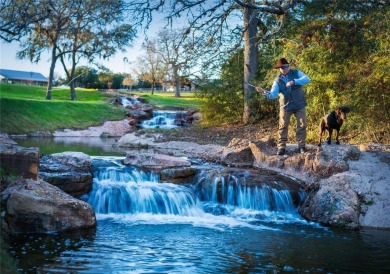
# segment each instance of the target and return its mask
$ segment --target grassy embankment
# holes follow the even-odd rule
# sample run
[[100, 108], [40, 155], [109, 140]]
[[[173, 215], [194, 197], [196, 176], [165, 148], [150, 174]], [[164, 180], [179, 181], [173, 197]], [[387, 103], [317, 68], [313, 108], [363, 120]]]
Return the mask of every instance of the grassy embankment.
[[[93, 90], [83, 89], [76, 89], [77, 101], [70, 101], [70, 88], [54, 88], [52, 92], [52, 100], [45, 100], [46, 92], [46, 87], [20, 85], [0, 84], [0, 130], [9, 134], [26, 134], [38, 132], [52, 132], [56, 130], [65, 128], [80, 129], [101, 124], [105, 121], [124, 119], [126, 111], [122, 108], [115, 107], [106, 101], [114, 95]], [[182, 97], [176, 99], [172, 93], [157, 93], [154, 95], [143, 93], [137, 93], [144, 97], [154, 105], [163, 106], [185, 107], [198, 106], [199, 102], [194, 99], [192, 93], [183, 93]]]
[[145, 99], [151, 104], [157, 107], [161, 107], [194, 108], [199, 108], [201, 105], [201, 101], [195, 97], [195, 92], [181, 92], [179, 99], [173, 95], [175, 94], [171, 92], [154, 92], [153, 96], [150, 93], [140, 92], [135, 91], [130, 94], [135, 94], [141, 96]]

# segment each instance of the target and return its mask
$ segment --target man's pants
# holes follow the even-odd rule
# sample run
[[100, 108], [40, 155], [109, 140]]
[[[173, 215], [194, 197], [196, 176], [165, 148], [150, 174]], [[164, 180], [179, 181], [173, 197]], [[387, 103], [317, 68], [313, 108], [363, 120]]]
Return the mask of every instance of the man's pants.
[[307, 121], [306, 120], [306, 108], [302, 108], [297, 110], [291, 111], [286, 111], [282, 108], [280, 108], [279, 124], [278, 137], [278, 149], [285, 148], [287, 143], [288, 135], [288, 129], [290, 121], [291, 116], [294, 115], [297, 121], [296, 135], [296, 139], [298, 143], [299, 148], [305, 147]]

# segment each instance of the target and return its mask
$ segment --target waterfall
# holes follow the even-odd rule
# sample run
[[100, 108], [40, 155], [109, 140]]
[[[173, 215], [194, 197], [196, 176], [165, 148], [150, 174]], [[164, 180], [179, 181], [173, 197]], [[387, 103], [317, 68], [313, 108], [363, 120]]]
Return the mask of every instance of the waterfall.
[[286, 189], [287, 185], [273, 181], [269, 183], [260, 183], [258, 176], [254, 171], [245, 171], [241, 173], [232, 173], [229, 169], [204, 170], [199, 172], [194, 184], [189, 182], [185, 185], [178, 185], [170, 183], [160, 183], [160, 179], [157, 173], [144, 171], [121, 164], [123, 159], [102, 160], [101, 158], [92, 160], [93, 172], [93, 189], [86, 199], [93, 207], [99, 218], [114, 218], [124, 220], [128, 219], [135, 223], [140, 222], [149, 222], [162, 223], [166, 222], [183, 223], [190, 223], [197, 225], [213, 227], [234, 226], [252, 226], [251, 221], [255, 222], [255, 228], [261, 228], [257, 222], [290, 222], [303, 221], [296, 213], [298, 206], [294, 204], [290, 189]]
[[297, 211], [295, 206], [289, 189], [278, 189], [269, 185], [264, 183], [256, 185], [245, 184], [245, 178], [232, 175], [216, 175], [205, 172], [199, 176], [197, 186], [194, 186], [199, 197], [202, 201], [248, 209], [260, 211], [267, 210], [271, 211], [292, 212]]
[[166, 183], [159, 183], [159, 179], [157, 175], [151, 172], [143, 172], [136, 169], [118, 165], [109, 167], [96, 167], [94, 173], [94, 184], [92, 192], [89, 196], [88, 201], [94, 208], [97, 214], [107, 214], [111, 213], [122, 214], [137, 214], [141, 213], [162, 214], [169, 214], [185, 216], [197, 216], [201, 210], [198, 204], [198, 201], [192, 190], [183, 186]]
[[184, 124], [186, 120], [186, 112], [182, 111], [153, 111], [153, 115], [152, 119], [148, 120], [142, 122], [141, 127], [144, 128], [175, 128]]
[[126, 108], [128, 106], [138, 105], [142, 103], [138, 100], [138, 99], [130, 97], [120, 97], [120, 101], [123, 106], [124, 107]]

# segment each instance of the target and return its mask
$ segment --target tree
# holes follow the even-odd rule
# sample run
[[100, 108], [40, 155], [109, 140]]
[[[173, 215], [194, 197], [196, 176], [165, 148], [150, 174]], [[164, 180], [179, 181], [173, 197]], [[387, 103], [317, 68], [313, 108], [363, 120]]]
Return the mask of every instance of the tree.
[[[91, 63], [97, 58], [101, 58], [106, 59], [115, 54], [117, 50], [122, 50], [129, 45], [134, 36], [134, 29], [129, 25], [123, 23], [124, 19], [121, 11], [123, 6], [123, 1], [89, 0], [84, 1], [74, 0], [61, 0], [57, 1], [49, 0], [38, 0], [38, 4], [44, 6], [49, 11], [49, 15], [43, 20], [37, 21], [30, 25], [30, 29], [29, 36], [21, 43], [24, 48], [19, 54], [19, 58], [28, 58], [32, 61], [38, 61], [42, 52], [47, 49], [51, 49], [51, 64], [46, 99], [50, 100], [53, 75], [56, 62], [59, 58], [67, 75], [71, 93], [71, 99], [76, 101], [76, 96], [74, 86], [75, 70], [78, 63], [83, 57]], [[66, 66], [68, 61], [71, 67]]]
[[121, 73], [114, 73], [112, 76], [112, 84], [111, 88], [114, 89], [120, 89], [122, 87], [122, 83], [124, 79], [125, 76]]
[[[72, 22], [71, 27], [68, 31], [67, 36], [63, 39], [59, 45], [59, 53], [61, 62], [70, 82], [74, 79], [74, 71], [77, 64], [81, 58], [86, 58], [89, 62], [93, 62], [95, 58], [101, 58], [106, 59], [115, 54], [119, 50], [124, 50], [131, 42], [135, 35], [134, 30], [130, 24], [123, 24], [123, 14], [120, 12], [123, 5], [123, 1], [91, 0], [89, 1], [80, 1], [76, 12], [76, 16], [72, 18]], [[76, 96], [74, 86], [70, 83], [71, 93], [71, 99], [76, 101]], [[72, 68], [68, 69], [65, 62], [65, 58], [69, 59]], [[120, 81], [116, 80], [113, 85], [115, 88]]]
[[[226, 55], [228, 52], [232, 52], [242, 45], [242, 37], [244, 40], [244, 71], [243, 82], [251, 82], [256, 76], [258, 63], [258, 50], [259, 42], [263, 42], [273, 34], [281, 29], [286, 15], [288, 11], [300, 3], [307, 2], [304, 0], [294, 0], [266, 1], [246, 0], [242, 1], [236, 0], [227, 0], [213, 1], [201, 0], [197, 1], [187, 0], [179, 1], [173, 0], [169, 1], [147, 0], [129, 4], [126, 9], [137, 18], [145, 18], [149, 22], [153, 12], [160, 10], [166, 11], [168, 22], [185, 14], [188, 19], [188, 31], [184, 32], [186, 36], [190, 31], [199, 33], [203, 41], [208, 41], [208, 45], [213, 48], [214, 54]], [[243, 119], [243, 123], [249, 123], [253, 114], [257, 112], [251, 103], [255, 93], [254, 88], [247, 85], [243, 85], [244, 100]], [[213, 59], [209, 57], [207, 60], [210, 63]]]
[[[181, 77], [186, 77], [190, 69], [196, 66], [195, 58], [196, 54], [196, 48], [197, 40], [189, 36], [183, 35], [183, 30], [162, 30], [157, 34], [157, 38], [148, 44], [147, 49], [149, 56], [155, 56], [160, 60], [165, 71], [168, 71], [172, 73], [172, 81], [176, 89], [175, 93], [175, 97], [180, 97], [181, 83]], [[159, 73], [158, 68], [154, 72]]]
[[28, 28], [32, 23], [43, 20], [49, 15], [49, 11], [45, 6], [37, 5], [35, 0], [19, 0], [15, 3], [17, 1], [11, 0], [0, 0], [0, 38], [7, 42], [10, 42], [15, 40], [19, 40], [21, 36], [25, 35], [28, 32], [29, 28]]
[[232, 54], [228, 60], [221, 66], [221, 73], [218, 80], [208, 81], [208, 83], [203, 84], [197, 95], [200, 98], [204, 101], [201, 108], [202, 114], [202, 123], [206, 125], [236, 124], [242, 121], [243, 99], [242, 84], [243, 72], [242, 68], [244, 60], [243, 59], [243, 50], [238, 50], [236, 53]]
[[127, 75], [123, 80], [122, 85], [126, 87], [130, 87], [131, 90], [131, 87], [135, 84], [135, 80], [130, 76], [132, 75]]
[[323, 115], [342, 105], [348, 105], [352, 110], [342, 130], [348, 131], [349, 139], [355, 141], [365, 141], [388, 142], [390, 134], [390, 98], [387, 94], [389, 89], [389, 78], [386, 72], [390, 70], [389, 34], [390, 30], [390, 9], [387, 1], [359, 0], [329, 1], [312, 0], [307, 6], [296, 15], [284, 34], [285, 39], [280, 41], [283, 46], [283, 54], [287, 56], [294, 56], [301, 69], [310, 75], [312, 82], [306, 89], [308, 96], [308, 118], [309, 132], [316, 135], [318, 123]]
[[162, 83], [165, 71], [161, 56], [156, 52], [156, 48], [154, 42], [150, 41], [146, 41], [144, 48], [146, 50], [146, 54], [137, 58], [137, 63], [134, 69], [134, 73], [138, 76], [139, 79], [144, 80], [151, 83], [152, 88], [150, 93], [154, 94], [154, 90], [157, 83]]
[[100, 88], [107, 89], [105, 88], [111, 89], [111, 87], [113, 83], [113, 74], [110, 70], [106, 69], [104, 69], [98, 73], [98, 77], [100, 84]]
[[[43, 51], [47, 49], [51, 49], [51, 62], [49, 74], [46, 99], [50, 100], [53, 82], [55, 65], [58, 58], [57, 51], [57, 44], [63, 32], [68, 28], [71, 14], [70, 13], [71, 8], [65, 9], [56, 5], [50, 0], [42, 0], [37, 3], [37, 7], [45, 7], [48, 13], [48, 16], [42, 20], [35, 21], [28, 25], [28, 29], [27, 38], [21, 41], [21, 46], [25, 48], [18, 53], [18, 58], [22, 59], [27, 58], [32, 62], [37, 62], [40, 60], [40, 56]], [[33, 5], [33, 2], [28, 4]]]
[[88, 66], [78, 66], [80, 67], [76, 67], [74, 81], [74, 85], [75, 87], [94, 88], [98, 88], [99, 82], [98, 77], [98, 73], [96, 69], [87, 67]]

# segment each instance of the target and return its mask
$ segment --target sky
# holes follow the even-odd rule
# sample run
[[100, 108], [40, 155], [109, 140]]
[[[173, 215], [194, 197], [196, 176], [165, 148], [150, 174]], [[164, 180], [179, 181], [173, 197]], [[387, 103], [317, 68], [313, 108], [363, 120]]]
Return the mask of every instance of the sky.
[[[17, 59], [16, 55], [20, 49], [18, 42], [7, 43], [0, 39], [0, 68], [4, 69], [39, 72], [44, 76], [48, 78], [50, 66], [50, 53], [46, 52], [41, 55], [41, 61], [38, 63], [32, 63], [28, 60], [21, 60]], [[133, 48], [128, 48], [126, 53], [119, 52], [106, 61], [100, 59], [100, 63], [107, 67], [112, 71], [118, 73], [131, 73], [129, 64], [124, 65], [123, 58], [127, 57], [130, 62], [135, 61], [137, 57], [142, 53], [141, 47], [143, 38], [140, 37], [135, 40]], [[57, 62], [55, 70], [56, 73], [62, 76], [65, 75], [61, 62]], [[87, 62], [82, 63], [82, 62], [78, 65], [87, 65]]]
[[[17, 52], [21, 50], [18, 42], [7, 43], [0, 39], [0, 68], [5, 69], [37, 72], [42, 74], [44, 76], [48, 78], [50, 66], [50, 50], [41, 55], [41, 60], [37, 63], [32, 63], [28, 60], [21, 60], [17, 58]], [[131, 63], [135, 62], [138, 56], [145, 53], [141, 48], [145, 37], [142, 30], [138, 30], [138, 37], [133, 42], [133, 46], [126, 49], [126, 52], [123, 53], [119, 51], [113, 56], [112, 56], [107, 60], [99, 60], [99, 63], [103, 65], [115, 73], [132, 73]], [[166, 26], [167, 22], [162, 13], [157, 13], [153, 15], [153, 19], [146, 33], [150, 37], [154, 37], [161, 27]], [[65, 77], [65, 73], [61, 63], [58, 61], [55, 68], [55, 74]], [[174, 20], [174, 25], [178, 25], [182, 26], [187, 19], [184, 15], [183, 17]], [[87, 61], [82, 61], [76, 66], [88, 66]], [[123, 60], [126, 56], [129, 62], [126, 65]]]
[[[41, 60], [37, 63], [32, 63], [28, 60], [21, 60], [17, 58], [17, 52], [21, 50], [18, 42], [16, 41], [8, 43], [0, 39], [0, 69], [5, 69], [27, 71], [38, 72], [47, 77], [49, 76], [50, 64], [50, 50], [41, 55]], [[131, 73], [131, 63], [136, 61], [137, 57], [144, 53], [142, 46], [145, 36], [142, 30], [138, 30], [138, 37], [132, 42], [133, 46], [126, 48], [126, 52], [119, 51], [113, 56], [112, 56], [107, 60], [95, 60], [115, 73]], [[154, 16], [150, 26], [146, 33], [150, 38], [159, 31], [159, 26], [163, 26], [166, 25], [164, 18], [160, 13]], [[58, 61], [55, 68], [55, 73], [64, 77], [65, 73], [61, 63]], [[89, 64], [85, 61], [80, 61], [79, 66], [86, 66]], [[123, 60], [124, 56], [128, 58], [129, 63], [125, 64]]]

